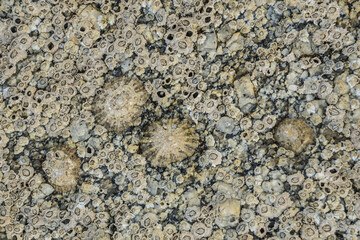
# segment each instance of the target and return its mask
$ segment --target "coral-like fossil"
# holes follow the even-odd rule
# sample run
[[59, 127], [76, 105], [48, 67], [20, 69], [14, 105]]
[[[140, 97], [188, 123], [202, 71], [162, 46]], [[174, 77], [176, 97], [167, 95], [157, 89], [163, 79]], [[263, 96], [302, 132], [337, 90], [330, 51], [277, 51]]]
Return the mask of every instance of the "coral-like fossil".
[[149, 95], [144, 88], [141, 80], [122, 78], [106, 83], [103, 90], [98, 93], [93, 104], [93, 110], [96, 115], [97, 120], [111, 129], [118, 131], [124, 130], [130, 126], [136, 125], [136, 121], [142, 113], [143, 107], [147, 100]]
[[46, 160], [43, 163], [42, 167], [47, 176], [49, 182], [56, 190], [64, 192], [71, 190], [72, 188], [76, 186], [80, 168], [81, 162], [79, 158], [77, 157], [75, 149], [70, 149], [66, 147], [56, 147], [49, 151], [46, 156]]
[[275, 131], [275, 138], [278, 143], [286, 149], [291, 150], [297, 154], [301, 152], [309, 145], [314, 143], [315, 136], [313, 130], [307, 123], [302, 120], [298, 119], [286, 119], [280, 122]]
[[181, 161], [188, 157], [193, 155], [199, 144], [199, 137], [188, 121], [181, 121], [177, 119], [166, 119], [154, 123], [149, 126], [142, 139], [142, 146], [143, 153], [151, 163], [154, 166], [164, 167], [172, 162]]

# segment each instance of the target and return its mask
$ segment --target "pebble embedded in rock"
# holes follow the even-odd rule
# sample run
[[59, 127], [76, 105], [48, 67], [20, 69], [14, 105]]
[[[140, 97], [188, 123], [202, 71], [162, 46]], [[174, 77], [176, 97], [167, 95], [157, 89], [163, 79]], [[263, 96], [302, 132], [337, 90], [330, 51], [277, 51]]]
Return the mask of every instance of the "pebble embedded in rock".
[[301, 153], [307, 146], [315, 143], [315, 135], [313, 129], [304, 121], [300, 119], [285, 119], [276, 127], [274, 136], [276, 141], [283, 147], [296, 153], [297, 154]]
[[222, 132], [227, 134], [231, 134], [233, 132], [234, 128], [235, 122], [232, 118], [226, 117], [222, 117], [218, 122], [216, 126], [216, 129]]
[[88, 132], [88, 130], [87, 126], [85, 122], [80, 122], [76, 124], [75, 124], [70, 127], [70, 132], [72, 137], [76, 142], [83, 141], [89, 138], [90, 136]]

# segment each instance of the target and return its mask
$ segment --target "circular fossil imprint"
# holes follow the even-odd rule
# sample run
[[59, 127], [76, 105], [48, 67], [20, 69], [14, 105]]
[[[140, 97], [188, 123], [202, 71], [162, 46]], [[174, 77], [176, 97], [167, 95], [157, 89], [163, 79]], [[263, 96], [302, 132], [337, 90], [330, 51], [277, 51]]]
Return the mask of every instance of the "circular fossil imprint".
[[105, 125], [109, 128], [118, 131], [123, 131], [128, 127], [136, 124], [136, 120], [140, 117], [144, 106], [149, 96], [142, 83], [140, 80], [134, 79], [121, 78], [107, 83], [104, 86], [103, 90], [97, 93], [93, 106], [93, 110], [97, 119], [100, 123]]
[[46, 159], [43, 163], [42, 167], [47, 176], [49, 182], [56, 190], [60, 191], [65, 192], [70, 190], [77, 185], [77, 179], [78, 179], [81, 162], [79, 158], [77, 157], [75, 149], [69, 149], [66, 147], [55, 147], [46, 154]]
[[144, 156], [146, 156], [153, 166], [165, 167], [172, 162], [181, 161], [188, 157], [192, 156], [199, 144], [199, 137], [188, 121], [181, 121], [177, 119], [166, 119], [158, 122], [155, 122], [150, 125], [144, 134], [141, 147], [143, 151]]

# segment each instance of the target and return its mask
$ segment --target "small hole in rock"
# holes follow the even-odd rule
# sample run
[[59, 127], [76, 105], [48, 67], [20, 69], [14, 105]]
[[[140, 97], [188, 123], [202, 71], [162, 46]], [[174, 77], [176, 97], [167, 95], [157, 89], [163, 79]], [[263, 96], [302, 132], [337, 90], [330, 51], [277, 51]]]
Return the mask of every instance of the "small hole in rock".
[[48, 49], [51, 50], [54, 48], [54, 44], [53, 43], [49, 43], [48, 45]]
[[163, 98], [166, 96], [165, 92], [161, 91], [160, 91], [158, 92], [157, 93], [158, 97]]

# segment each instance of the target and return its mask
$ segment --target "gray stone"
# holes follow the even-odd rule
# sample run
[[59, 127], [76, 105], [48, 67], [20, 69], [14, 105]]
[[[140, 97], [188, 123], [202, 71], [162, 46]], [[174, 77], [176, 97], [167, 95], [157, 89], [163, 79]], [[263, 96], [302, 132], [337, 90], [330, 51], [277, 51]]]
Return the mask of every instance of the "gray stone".
[[217, 47], [217, 38], [215, 33], [208, 33], [207, 35], [206, 33], [206, 38], [204, 43], [199, 46], [199, 50], [202, 51], [215, 51]]
[[54, 191], [54, 189], [50, 184], [44, 183], [40, 185], [39, 188], [41, 192], [47, 196], [48, 195], [52, 194]]
[[233, 131], [235, 126], [235, 122], [232, 118], [226, 117], [222, 117], [217, 123], [216, 128], [217, 130], [227, 134], [231, 134]]
[[77, 123], [72, 125], [70, 128], [70, 132], [72, 137], [74, 141], [78, 142], [79, 141], [83, 141], [89, 138], [90, 136], [88, 132], [88, 129], [86, 124], [87, 123], [82, 121], [82, 122]]

